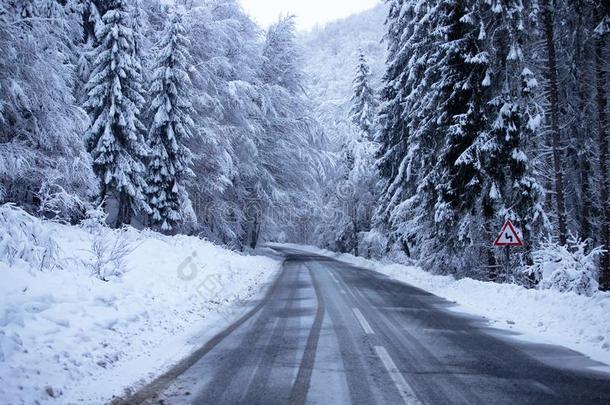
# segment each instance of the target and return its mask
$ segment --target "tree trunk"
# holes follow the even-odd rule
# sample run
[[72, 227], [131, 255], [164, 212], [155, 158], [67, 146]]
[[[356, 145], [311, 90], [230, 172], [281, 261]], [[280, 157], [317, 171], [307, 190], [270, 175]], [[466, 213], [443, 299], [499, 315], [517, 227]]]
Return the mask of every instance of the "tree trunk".
[[250, 248], [255, 249], [257, 245], [260, 231], [260, 224], [258, 219], [255, 219], [252, 229], [251, 235]]
[[497, 225], [492, 218], [485, 215], [484, 220], [482, 238], [491, 242], [489, 243], [491, 244], [483, 246], [480, 253], [481, 261], [483, 262], [485, 255], [487, 262], [487, 276], [488, 280], [493, 282], [497, 281], [501, 273], [500, 264], [496, 257], [497, 248], [490, 243], [495, 239], [496, 235], [494, 231]]
[[355, 243], [354, 246], [354, 254], [355, 256], [359, 256], [359, 236], [358, 238], [359, 230], [358, 225], [357, 208], [355, 208], [352, 217], [354, 236], [353, 234], [353, 239]]
[[580, 166], [581, 190], [581, 196], [582, 200], [580, 232], [581, 238], [582, 240], [586, 240], [592, 237], [591, 215], [593, 210], [590, 198], [591, 191], [589, 181], [592, 176], [592, 172], [590, 162], [590, 158], [589, 154], [585, 152], [581, 152]]
[[588, 121], [587, 111], [590, 100], [590, 91], [588, 91], [588, 78], [586, 72], [588, 62], [584, 35], [585, 15], [585, 5], [583, 1], [579, 1], [575, 3], [575, 11], [578, 16], [575, 37], [575, 49], [574, 60], [575, 72], [574, 76], [577, 80], [578, 98], [578, 107], [577, 118], [573, 125], [573, 132], [577, 135], [576, 148], [575, 153], [577, 157], [576, 162], [579, 172], [580, 188], [580, 222], [579, 233], [582, 240], [593, 239], [592, 225], [593, 217], [593, 206], [591, 196], [591, 179], [593, 175], [591, 148], [589, 143], [591, 128], [584, 123]]
[[127, 224], [131, 224], [131, 199], [129, 195], [124, 192], [120, 192], [117, 199], [118, 203], [117, 215], [115, 223], [115, 228], [119, 228]]
[[600, 264], [600, 271], [599, 282], [601, 290], [606, 291], [610, 289], [610, 243], [609, 210], [608, 161], [608, 124], [607, 113], [606, 84], [603, 55], [605, 39], [605, 35], [600, 35], [596, 40], [595, 70], [596, 82], [596, 101], [598, 113], [598, 137], [599, 159], [599, 190], [601, 213], [600, 235], [603, 246], [606, 251], [603, 255]]
[[561, 140], [559, 125], [559, 97], [557, 71], [557, 64], [554, 37], [554, 24], [553, 7], [550, 0], [544, 0], [544, 26], [548, 59], [548, 75], [550, 99], [551, 135], [551, 141], [554, 173], [555, 193], [559, 235], [559, 241], [561, 245], [565, 245], [567, 241], [567, 230], [563, 174], [560, 148]]

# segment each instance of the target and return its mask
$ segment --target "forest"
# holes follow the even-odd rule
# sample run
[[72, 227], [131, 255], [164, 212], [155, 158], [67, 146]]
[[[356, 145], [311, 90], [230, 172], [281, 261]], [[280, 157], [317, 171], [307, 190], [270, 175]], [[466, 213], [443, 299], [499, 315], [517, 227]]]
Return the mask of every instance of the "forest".
[[[115, 228], [125, 225], [145, 226], [167, 233], [196, 233], [233, 248], [256, 244], [263, 225], [267, 235], [281, 232], [274, 223], [261, 224], [260, 217], [273, 204], [292, 207], [306, 195], [322, 157], [317, 145], [317, 128], [301, 86], [302, 79], [296, 51], [294, 22], [287, 16], [263, 34], [235, 1], [202, 2], [199, 6], [169, 6], [157, 1], [49, 1], [11, 1], [2, 3], [2, 100], [0, 104], [2, 130], [0, 195], [3, 202], [12, 202], [35, 214], [76, 223], [103, 206], [109, 216], [106, 223]], [[283, 233], [291, 234], [290, 225], [281, 224]]]
[[[608, 121], [610, 2], [601, 0], [387, 0], [383, 6], [386, 24], [378, 27], [385, 60], [367, 44], [354, 44], [361, 51], [338, 63], [348, 66], [353, 87], [335, 107], [322, 106], [306, 70], [302, 35], [296, 31], [294, 16], [284, 16], [268, 29], [260, 29], [235, 0], [183, 0], [170, 3], [154, 0], [2, 0], [0, 6], [0, 201], [39, 217], [74, 225], [102, 216], [107, 227], [148, 228], [169, 235], [192, 234], [237, 251], [253, 249], [262, 242], [298, 242], [372, 258], [387, 258], [418, 264], [429, 272], [587, 294], [610, 289], [610, 190], [608, 160]], [[516, 226], [526, 246], [513, 249], [509, 264], [492, 242], [507, 218]], [[371, 65], [385, 67], [379, 78], [372, 73]]]

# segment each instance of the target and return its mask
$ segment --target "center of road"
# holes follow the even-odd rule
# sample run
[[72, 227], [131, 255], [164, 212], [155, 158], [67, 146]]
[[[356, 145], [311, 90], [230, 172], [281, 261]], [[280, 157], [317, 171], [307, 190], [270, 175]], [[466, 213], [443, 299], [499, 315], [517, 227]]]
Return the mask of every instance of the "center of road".
[[370, 325], [361, 312], [358, 308], [354, 308], [352, 309], [353, 311], [355, 316], [359, 322], [366, 334], [374, 334], [374, 332]]
[[310, 331], [304, 353], [300, 365], [298, 373], [291, 392], [290, 401], [290, 405], [297, 405], [304, 404], [308, 393], [315, 361], [316, 352], [322, 326], [325, 310], [325, 306], [324, 297], [320, 294], [319, 287], [313, 273], [310, 268], [305, 265], [311, 278], [314, 288], [317, 301], [317, 306], [316, 315]]
[[407, 382], [402, 374], [397, 367], [387, 351], [383, 346], [375, 346], [375, 350], [394, 383], [397, 387], [405, 403], [409, 405], [417, 405], [421, 404], [410, 386]]

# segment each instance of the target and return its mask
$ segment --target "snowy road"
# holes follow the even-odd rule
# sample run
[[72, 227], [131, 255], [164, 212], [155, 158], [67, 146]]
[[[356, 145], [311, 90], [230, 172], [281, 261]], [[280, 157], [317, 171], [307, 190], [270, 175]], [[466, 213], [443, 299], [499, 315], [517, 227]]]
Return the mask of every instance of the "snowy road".
[[556, 361], [573, 360], [574, 353], [563, 349], [517, 343], [488, 333], [481, 322], [448, 311], [446, 302], [421, 290], [391, 280], [373, 272], [356, 268], [334, 260], [284, 248], [286, 259], [282, 273], [263, 299], [234, 325], [211, 341], [188, 361], [123, 403], [204, 404], [401, 404], [589, 404], [610, 403], [610, 380], [607, 375], [558, 368], [530, 356], [534, 351]]

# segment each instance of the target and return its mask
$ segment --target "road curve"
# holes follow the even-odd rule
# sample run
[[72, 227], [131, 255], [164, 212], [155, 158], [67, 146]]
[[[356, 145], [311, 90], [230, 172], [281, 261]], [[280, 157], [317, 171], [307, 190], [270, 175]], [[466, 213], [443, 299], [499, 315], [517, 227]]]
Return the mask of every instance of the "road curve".
[[480, 320], [459, 315], [446, 310], [448, 303], [424, 291], [389, 279], [379, 274], [330, 259], [286, 248], [277, 248], [286, 258], [282, 271], [264, 299], [234, 324], [164, 376], [131, 397], [116, 403], [128, 404], [413, 404], [610, 404], [610, 378], [605, 374], [556, 367], [533, 356], [542, 353], [548, 358], [578, 357], [575, 353], [555, 347], [518, 343], [491, 333]]

